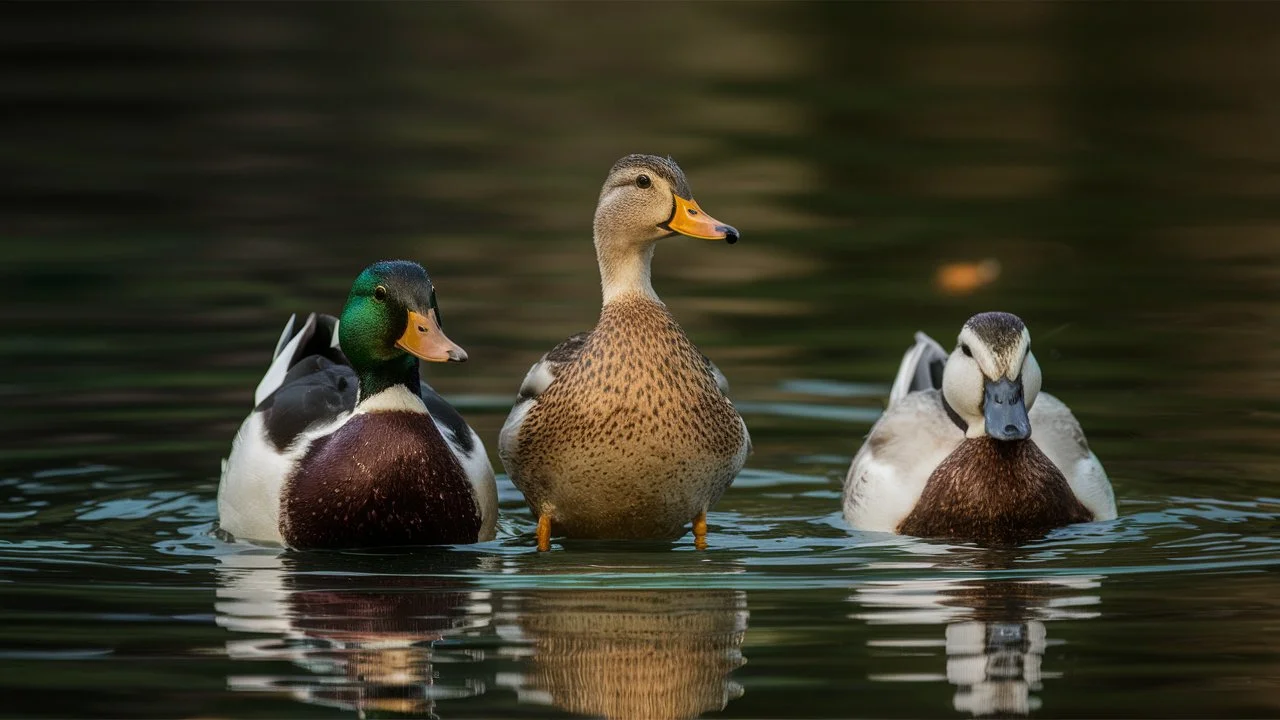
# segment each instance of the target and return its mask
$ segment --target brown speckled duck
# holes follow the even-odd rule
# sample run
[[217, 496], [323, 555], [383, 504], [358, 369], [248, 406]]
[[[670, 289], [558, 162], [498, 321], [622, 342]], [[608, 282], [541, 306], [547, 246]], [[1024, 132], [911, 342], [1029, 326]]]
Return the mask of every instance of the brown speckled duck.
[[1073, 523], [1116, 518], [1113, 490], [1099, 460], [1089, 448], [1080, 425], [1064, 403], [1041, 389], [1041, 369], [1030, 349], [1031, 338], [1021, 318], [1001, 311], [975, 314], [966, 323], [950, 356], [934, 341], [920, 332], [904, 357], [890, 395], [888, 406], [853, 460], [844, 487], [844, 516], [855, 528], [992, 544], [1011, 544], [1037, 538], [1051, 529]]
[[679, 234], [707, 240], [738, 241], [738, 231], [704, 213], [693, 200], [686, 177], [673, 160], [648, 155], [627, 155], [613, 166], [603, 186], [594, 218], [594, 236], [603, 289], [603, 307], [596, 329], [573, 336], [556, 346], [529, 370], [499, 438], [500, 455], [508, 473], [538, 519], [538, 549], [549, 550], [551, 533], [578, 538], [673, 539], [692, 523], [697, 547], [705, 547], [706, 514], [743, 466], [751, 446], [746, 426], [726, 395], [727, 383], [721, 373], [692, 343], [654, 291], [650, 279], [651, 260], [658, 241]]

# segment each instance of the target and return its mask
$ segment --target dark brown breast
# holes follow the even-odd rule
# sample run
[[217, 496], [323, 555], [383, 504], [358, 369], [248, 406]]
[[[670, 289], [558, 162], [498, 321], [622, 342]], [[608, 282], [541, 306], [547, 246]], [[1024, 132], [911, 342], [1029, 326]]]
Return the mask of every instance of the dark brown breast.
[[428, 544], [475, 543], [481, 524], [480, 511], [463, 470], [429, 416], [410, 412], [376, 412], [356, 415], [333, 434], [314, 442], [284, 486], [281, 510], [281, 529], [284, 539], [294, 548], [330, 548]]
[[985, 437], [966, 440], [934, 470], [913, 510], [898, 528], [901, 534], [998, 545], [1020, 543], [1040, 537], [1053, 528], [1093, 519], [1091, 514], [1075, 497], [1062, 473], [1031, 440], [1004, 442]]

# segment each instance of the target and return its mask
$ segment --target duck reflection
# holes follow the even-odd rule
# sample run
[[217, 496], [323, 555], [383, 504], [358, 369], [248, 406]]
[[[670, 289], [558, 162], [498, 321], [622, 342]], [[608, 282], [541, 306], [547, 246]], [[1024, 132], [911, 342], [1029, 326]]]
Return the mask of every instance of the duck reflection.
[[218, 625], [233, 631], [269, 636], [228, 640], [225, 649], [233, 660], [287, 660], [307, 670], [310, 675], [240, 674], [228, 676], [230, 690], [285, 693], [303, 702], [365, 712], [378, 711], [429, 716], [437, 700], [478, 695], [485, 689], [483, 680], [475, 677], [441, 678], [440, 663], [475, 663], [483, 652], [475, 649], [441, 650], [435, 643], [441, 639], [475, 634], [489, 627], [490, 613], [488, 593], [469, 590], [455, 573], [479, 562], [472, 556], [458, 553], [370, 557], [365, 564], [349, 555], [306, 554], [288, 555], [261, 550], [220, 557], [216, 608]]
[[[1041, 707], [1038, 694], [1044, 681], [1062, 676], [1041, 670], [1046, 648], [1062, 643], [1048, 638], [1048, 626], [1057, 621], [1098, 617], [1100, 576], [1080, 576], [1057, 578], [1010, 579], [968, 578], [874, 582], [858, 588], [852, 600], [862, 608], [851, 616], [874, 625], [910, 626], [944, 625], [943, 639], [921, 639], [919, 633], [905, 631], [897, 637], [877, 637], [867, 643], [878, 657], [875, 664], [889, 671], [871, 675], [870, 680], [886, 682], [947, 682], [957, 687], [952, 701], [955, 710], [976, 716], [997, 715], [1025, 715]], [[936, 655], [928, 650], [939, 647], [945, 650], [945, 673], [920, 671], [921, 657], [934, 667]], [[898, 660], [910, 666], [908, 670], [894, 672]]]
[[498, 683], [515, 686], [521, 701], [553, 705], [578, 713], [611, 718], [642, 718], [653, 720], [695, 717], [705, 712], [719, 710], [743, 693], [741, 687], [728, 678], [731, 672], [746, 662], [740, 652], [748, 621], [746, 594], [731, 590], [667, 590], [575, 591], [530, 591], [511, 597], [500, 616], [499, 633], [523, 639], [532, 650], [524, 674], [498, 678]]

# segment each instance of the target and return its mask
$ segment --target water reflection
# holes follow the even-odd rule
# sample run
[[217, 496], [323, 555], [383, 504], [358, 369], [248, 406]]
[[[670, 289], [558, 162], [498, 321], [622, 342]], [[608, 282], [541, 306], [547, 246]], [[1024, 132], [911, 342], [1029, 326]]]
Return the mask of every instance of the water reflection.
[[[237, 673], [228, 677], [228, 688], [234, 691], [283, 693], [306, 703], [366, 712], [379, 711], [429, 716], [438, 700], [476, 696], [485, 691], [485, 680], [474, 669], [484, 650], [451, 647], [450, 639], [487, 632], [491, 615], [488, 591], [469, 590], [455, 574], [478, 562], [472, 555], [429, 555], [429, 568], [423, 569], [423, 556], [377, 557], [380, 573], [361, 574], [360, 563], [349, 555], [286, 555], [262, 551], [220, 557], [216, 608], [218, 625], [235, 632], [266, 636], [228, 640], [226, 654], [234, 660], [290, 662], [310, 672], [305, 675], [284, 675], [271, 671]], [[386, 574], [386, 571], [416, 569], [414, 574]]]
[[[1062, 678], [1061, 673], [1042, 670], [1046, 649], [1063, 643], [1048, 636], [1052, 622], [1098, 617], [1100, 576], [1021, 579], [993, 579], [972, 577], [872, 582], [858, 588], [851, 600], [861, 606], [851, 617], [876, 625], [895, 626], [873, 634], [867, 644], [882, 671], [869, 675], [870, 680], [880, 682], [946, 682], [954, 686], [953, 708], [974, 716], [999, 715], [1026, 715], [1041, 707], [1040, 693], [1044, 681]], [[919, 626], [945, 625], [942, 638], [921, 636]], [[945, 651], [945, 672], [939, 672], [936, 647]]]
[[503, 607], [498, 631], [510, 638], [524, 640], [532, 651], [524, 674], [500, 677], [498, 683], [514, 686], [522, 702], [554, 705], [577, 713], [614, 718], [692, 718], [709, 711], [721, 710], [743, 691], [728, 675], [746, 662], [740, 651], [749, 618], [745, 592], [733, 590], [688, 591], [684, 590], [529, 591], [510, 598], [512, 605]]

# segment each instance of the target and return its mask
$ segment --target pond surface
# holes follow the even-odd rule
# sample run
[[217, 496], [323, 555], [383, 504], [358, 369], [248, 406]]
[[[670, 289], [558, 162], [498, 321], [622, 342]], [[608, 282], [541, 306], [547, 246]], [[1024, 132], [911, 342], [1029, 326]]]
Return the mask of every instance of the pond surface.
[[[0, 241], [2, 443], [0, 447], [0, 714], [25, 717], [548, 716], [672, 717], [1269, 716], [1280, 714], [1280, 341], [1280, 61], [1280, 5], [587, 5], [496, 4], [20, 6], [0, 26], [6, 58]], [[500, 475], [501, 531], [491, 544], [409, 551], [296, 553], [225, 542], [214, 534], [218, 469], [289, 312], [338, 311], [352, 279], [370, 260], [404, 256], [432, 270], [451, 337], [469, 350], [470, 363], [429, 368], [429, 381], [457, 403], [496, 457], [496, 435], [527, 366], [563, 337], [592, 325], [600, 302], [589, 224], [600, 181], [615, 158], [634, 151], [671, 153], [684, 165], [701, 206], [744, 232], [737, 246], [670, 239], [657, 250], [654, 285], [690, 335], [727, 375], [756, 445], [746, 469], [710, 515], [710, 550], [698, 553], [689, 536], [671, 544], [561, 543], [549, 554], [533, 552], [533, 522], [517, 491]], [[1113, 480], [1121, 518], [1063, 529], [1031, 545], [1001, 552], [850, 530], [840, 515], [840, 482], [917, 328], [949, 344], [968, 315], [993, 308], [1019, 313], [1029, 324], [1048, 389], [1071, 405]]]

